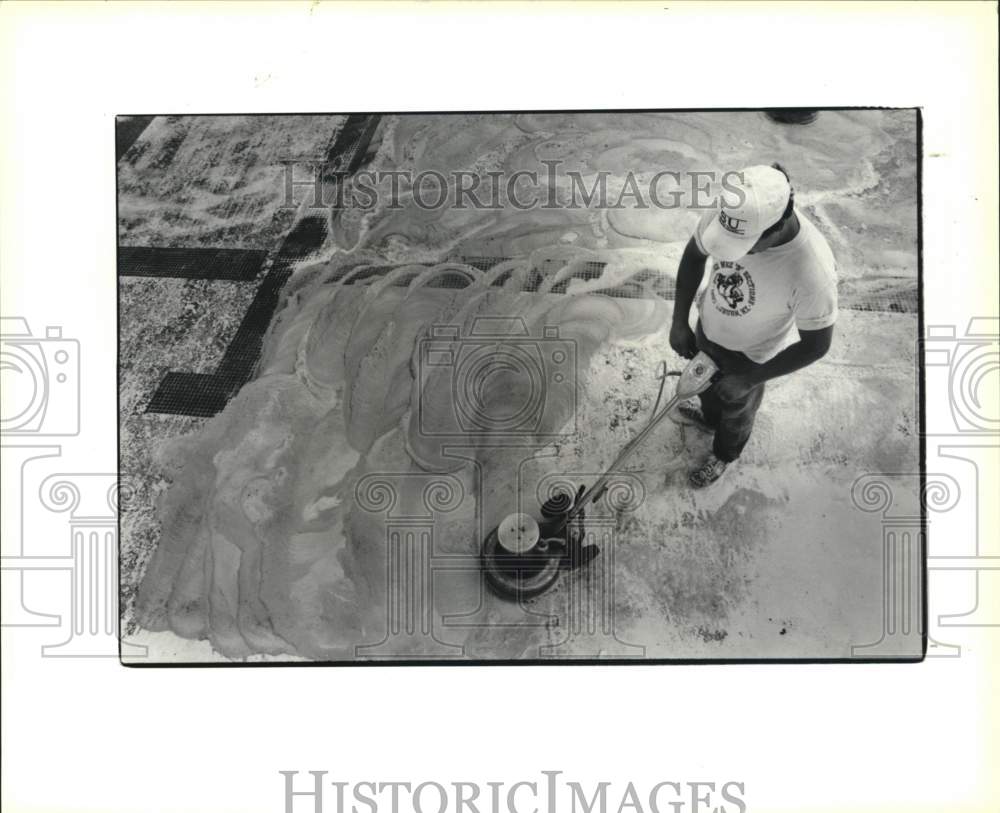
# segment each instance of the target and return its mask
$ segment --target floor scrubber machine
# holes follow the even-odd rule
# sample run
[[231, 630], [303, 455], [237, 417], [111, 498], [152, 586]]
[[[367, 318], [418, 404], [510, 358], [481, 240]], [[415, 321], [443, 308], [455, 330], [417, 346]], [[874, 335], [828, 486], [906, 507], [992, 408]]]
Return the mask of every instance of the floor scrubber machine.
[[[718, 375], [718, 367], [707, 354], [699, 352], [682, 371], [666, 372], [665, 363], [661, 364], [660, 391], [648, 422], [622, 449], [603, 475], [591, 487], [580, 486], [575, 495], [560, 493], [542, 505], [540, 519], [524, 513], [510, 513], [486, 536], [481, 551], [481, 565], [490, 588], [500, 597], [512, 600], [528, 599], [542, 594], [557, 582], [560, 572], [589, 564], [599, 553], [596, 545], [584, 545], [585, 506], [598, 500], [604, 492], [610, 479], [659, 423], [682, 401], [695, 396], [709, 387]], [[662, 408], [658, 409], [667, 376], [678, 376], [675, 394]]]

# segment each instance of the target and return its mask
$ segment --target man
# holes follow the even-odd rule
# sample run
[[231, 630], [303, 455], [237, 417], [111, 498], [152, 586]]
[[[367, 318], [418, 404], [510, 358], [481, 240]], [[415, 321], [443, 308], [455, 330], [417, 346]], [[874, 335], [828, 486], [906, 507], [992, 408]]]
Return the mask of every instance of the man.
[[[750, 167], [737, 174], [742, 179], [723, 194], [720, 210], [705, 213], [688, 243], [679, 265], [670, 344], [679, 355], [691, 359], [699, 349], [708, 354], [720, 368], [721, 377], [699, 397], [701, 409], [692, 401], [679, 405], [678, 412], [685, 420], [715, 433], [711, 454], [688, 478], [696, 489], [712, 484], [740, 455], [751, 434], [755, 416], [762, 400], [766, 381], [801, 369], [824, 357], [830, 346], [837, 314], [837, 288], [835, 260], [827, 242], [815, 226], [794, 207], [794, 194], [787, 174], [780, 165]], [[705, 273], [707, 260], [710, 276], [699, 302], [699, 318], [696, 330], [690, 329], [689, 313]]]

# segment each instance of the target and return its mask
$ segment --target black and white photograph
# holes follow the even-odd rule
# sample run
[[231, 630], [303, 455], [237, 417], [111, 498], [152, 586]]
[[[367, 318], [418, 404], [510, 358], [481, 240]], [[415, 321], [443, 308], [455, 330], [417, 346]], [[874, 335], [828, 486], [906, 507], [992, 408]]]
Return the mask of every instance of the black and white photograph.
[[0, 810], [4, 813], [794, 813], [994, 813], [1000, 809], [998, 678], [1000, 614], [1000, 80], [996, 0], [837, 2], [590, 0], [0, 0]]
[[[328, 662], [921, 659], [924, 650], [918, 369], [920, 116], [916, 109], [780, 109], [754, 110], [118, 116], [117, 151], [120, 448], [122, 624], [127, 639], [148, 648], [141, 663], [312, 661]], [[880, 508], [888, 490], [916, 524], [889, 540]]]

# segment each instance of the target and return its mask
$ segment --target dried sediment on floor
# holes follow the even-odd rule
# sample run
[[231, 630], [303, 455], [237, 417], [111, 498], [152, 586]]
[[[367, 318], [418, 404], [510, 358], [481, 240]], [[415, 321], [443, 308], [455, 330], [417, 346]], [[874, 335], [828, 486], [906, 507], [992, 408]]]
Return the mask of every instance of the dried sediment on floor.
[[[481, 586], [475, 560], [483, 533], [516, 505], [537, 513], [537, 495], [517, 476], [526, 461], [574, 418], [578, 388], [575, 378], [600, 348], [616, 337], [633, 339], [661, 328], [669, 311], [663, 301], [618, 299], [595, 295], [595, 281], [570, 286], [566, 294], [545, 293], [547, 287], [572, 279], [572, 267], [527, 292], [528, 260], [484, 274], [466, 268], [466, 287], [432, 287], [432, 282], [463, 269], [404, 267], [365, 283], [349, 285], [351, 272], [333, 264], [318, 274], [305, 270], [306, 285], [293, 288], [267, 342], [259, 376], [197, 434], [166, 445], [160, 460], [173, 482], [161, 501], [162, 540], [140, 589], [138, 610], [144, 626], [208, 640], [228, 657], [287, 653], [319, 658], [352, 657], [356, 647], [384, 636], [387, 513], [369, 510], [363, 490], [371, 474], [390, 476], [394, 509], [406, 516], [426, 500], [427, 476], [448, 474], [459, 495], [436, 535], [441, 552], [466, 555], [470, 566], [437, 596], [438, 611], [474, 611]], [[514, 344], [538, 370], [488, 363], [472, 372], [477, 425], [466, 425], [454, 397], [464, 355], [499, 343]], [[424, 364], [422, 352], [430, 340], [457, 359], [452, 366]], [[443, 319], [455, 327], [454, 337], [442, 343], [430, 330]], [[509, 420], [536, 401], [539, 408], [523, 428]], [[522, 435], [515, 448], [494, 448], [497, 437], [509, 441], [511, 426]], [[521, 646], [521, 656], [536, 629], [524, 624]], [[621, 262], [609, 271], [609, 284], [622, 280]], [[485, 319], [494, 333], [485, 338], [478, 330]], [[506, 606], [498, 602], [493, 613], [509, 614]]]

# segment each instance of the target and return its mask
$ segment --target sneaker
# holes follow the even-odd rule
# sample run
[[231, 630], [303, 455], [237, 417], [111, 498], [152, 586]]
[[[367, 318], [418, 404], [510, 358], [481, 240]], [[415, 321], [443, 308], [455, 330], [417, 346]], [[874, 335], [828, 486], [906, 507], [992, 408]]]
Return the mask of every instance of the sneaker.
[[714, 429], [707, 421], [697, 401], [693, 399], [689, 399], [678, 404], [671, 416], [675, 423], [692, 426], [706, 433], [713, 433]]
[[717, 481], [727, 468], [729, 464], [716, 457], [714, 453], [710, 453], [708, 457], [701, 467], [691, 472], [689, 476], [689, 482], [692, 487], [697, 488], [703, 488]]

